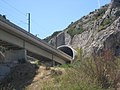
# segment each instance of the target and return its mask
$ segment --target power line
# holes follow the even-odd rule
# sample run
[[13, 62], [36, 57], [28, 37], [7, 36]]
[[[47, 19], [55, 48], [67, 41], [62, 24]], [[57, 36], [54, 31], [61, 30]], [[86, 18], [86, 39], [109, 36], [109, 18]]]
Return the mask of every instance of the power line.
[[[27, 23], [28, 18], [27, 16], [28, 14], [27, 12], [26, 14], [24, 13], [20, 10], [16, 8], [15, 7], [4, 0], [1, 0], [1, 1], [11, 8], [13, 9], [21, 15], [25, 17], [23, 18], [27, 18], [26, 20], [26, 23], [23, 24], [27, 24], [28, 26], [28, 21]], [[33, 24], [36, 25], [36, 26], [39, 31], [40, 28], [38, 27], [42, 25], [39, 25], [36, 21], [31, 18], [31, 20], [32, 24], [31, 25]], [[24, 22], [21, 20], [19, 21], [22, 23]], [[44, 27], [41, 28], [46, 29]], [[13, 18], [15, 18], [14, 16]], [[3, 6], [3, 8], [4, 8], [4, 7]], [[21, 21], [22, 21], [22, 22], [21, 22]]]
[[27, 16], [21, 11], [16, 8], [4, 0], [0, 0], [3, 2], [8, 5], [8, 6], [12, 8], [16, 11], [18, 12], [25, 17]]
[[[16, 17], [15, 16], [15, 11], [14, 13], [12, 12], [9, 17], [10, 17], [10, 16], [15, 19], [16, 18], [17, 22], [19, 19], [19, 23], [20, 22], [23, 23], [23, 20], [23, 19], [27, 21], [26, 17], [27, 19], [27, 15], [26, 15], [22, 12], [10, 4], [4, 0], [1, 0], [4, 4], [2, 4], [0, 5], [1, 9], [0, 11], [1, 11], [5, 14], [9, 13], [7, 8], [6, 9], [4, 5], [5, 4], [8, 6], [12, 9], [14, 9], [17, 13], [16, 14], [20, 14], [16, 16], [18, 17]], [[9, 10], [12, 11], [10, 9]], [[24, 19], [23, 17], [24, 15]], [[2, 7], [2, 5], [3, 5], [3, 6]], [[12, 15], [13, 16], [11, 16], [11, 15]], [[20, 19], [20, 18], [21, 18], [22, 19]], [[24, 23], [24, 24], [25, 24], [26, 23]], [[21, 22], [21, 21], [22, 21], [22, 22]]]
[[[15, 10], [21, 14], [25, 16], [25, 19], [28, 14], [28, 12], [26, 15], [21, 11], [16, 8], [4, 0], [1, 0], [8, 5]], [[35, 22], [36, 21], [32, 19], [30, 20], [34, 22], [38, 25], [39, 25], [39, 24]]]
[[[21, 11], [10, 4], [4, 0], [2, 0], [2, 2], [9, 6], [9, 7], [13, 9], [26, 18], [27, 18], [26, 21], [30, 21], [30, 20], [27, 16], [28, 12], [26, 15]], [[30, 30], [30, 22], [28, 22], [26, 23], [28, 26], [29, 32]], [[20, 20], [20, 22], [21, 22], [21, 21]], [[23, 21], [22, 22], [23, 24]], [[25, 23], [24, 23], [24, 24], [25, 24]]]

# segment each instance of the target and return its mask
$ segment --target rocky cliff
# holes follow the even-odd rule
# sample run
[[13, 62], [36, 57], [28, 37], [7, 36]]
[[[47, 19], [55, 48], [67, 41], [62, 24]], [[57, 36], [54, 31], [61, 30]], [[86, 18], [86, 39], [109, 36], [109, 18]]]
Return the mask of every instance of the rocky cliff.
[[66, 29], [54, 36], [48, 42], [54, 46], [58, 46], [66, 44], [68, 44], [74, 48], [82, 48], [83, 51], [85, 56], [92, 55], [90, 54], [94, 53], [98, 55], [102, 53], [104, 49], [110, 49], [113, 53], [115, 55], [119, 55], [120, 53], [120, 0], [112, 0], [110, 4], [101, 7], [101, 8], [89, 13], [90, 14], [82, 17], [82, 18], [75, 22], [72, 22]]

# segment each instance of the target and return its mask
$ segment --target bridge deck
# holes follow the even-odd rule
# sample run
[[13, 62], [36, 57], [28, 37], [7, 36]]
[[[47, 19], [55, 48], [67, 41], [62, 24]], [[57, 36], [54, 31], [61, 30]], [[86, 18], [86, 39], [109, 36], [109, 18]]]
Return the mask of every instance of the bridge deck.
[[68, 55], [57, 49], [51, 46], [39, 38], [30, 33], [29, 33], [23, 29], [7, 20], [0, 16], [0, 45], [3, 45], [4, 47], [4, 43], [6, 46], [5, 42], [9, 43], [7, 47], [12, 47], [11, 44], [15, 47], [17, 46], [19, 48], [23, 48], [35, 54], [37, 54], [47, 58], [52, 59], [57, 62], [62, 64], [69, 61], [71, 62], [72, 60], [72, 58]]

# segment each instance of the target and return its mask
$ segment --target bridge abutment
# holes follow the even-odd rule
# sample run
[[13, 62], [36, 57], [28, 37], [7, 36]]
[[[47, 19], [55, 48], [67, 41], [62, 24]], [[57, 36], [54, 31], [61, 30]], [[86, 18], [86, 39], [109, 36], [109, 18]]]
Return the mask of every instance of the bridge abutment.
[[16, 61], [17, 62], [22, 60], [26, 60], [27, 58], [26, 54], [26, 50], [24, 49], [20, 49], [22, 50], [9, 50], [5, 51], [5, 62], [11, 62]]

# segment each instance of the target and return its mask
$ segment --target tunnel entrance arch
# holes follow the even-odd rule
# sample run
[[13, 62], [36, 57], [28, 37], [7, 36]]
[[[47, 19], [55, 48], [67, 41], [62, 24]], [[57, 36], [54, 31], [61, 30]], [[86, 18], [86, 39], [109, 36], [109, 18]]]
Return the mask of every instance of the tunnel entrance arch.
[[76, 52], [71, 46], [67, 45], [62, 45], [56, 48], [62, 51], [72, 57], [73, 61], [74, 60], [77, 53]]

